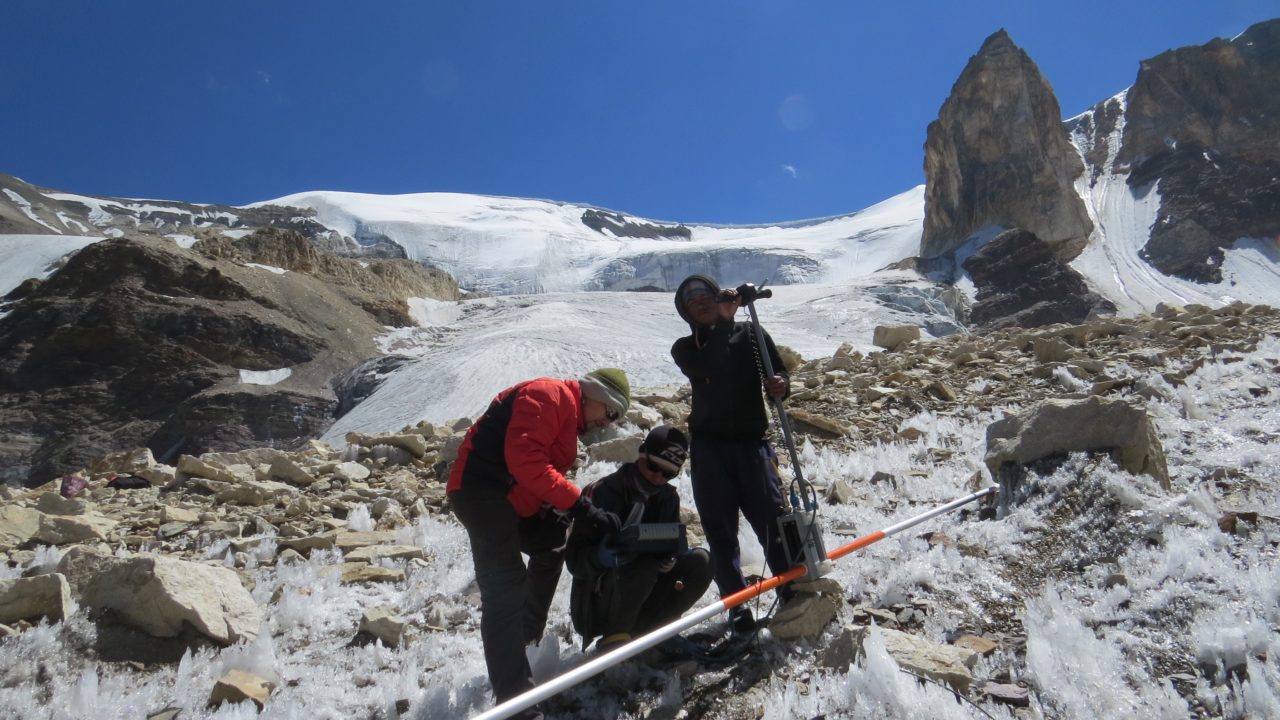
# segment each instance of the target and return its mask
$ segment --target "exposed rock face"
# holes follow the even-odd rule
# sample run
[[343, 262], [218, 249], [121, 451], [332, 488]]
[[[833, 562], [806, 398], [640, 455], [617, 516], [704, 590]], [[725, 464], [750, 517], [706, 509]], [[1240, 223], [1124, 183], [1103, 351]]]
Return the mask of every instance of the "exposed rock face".
[[[292, 447], [319, 433], [332, 421], [336, 399], [328, 383], [378, 351], [372, 340], [386, 326], [410, 323], [405, 297], [457, 298], [457, 287], [447, 275], [404, 260], [356, 262], [321, 253], [292, 231], [267, 230], [238, 241], [216, 239], [185, 250], [166, 239], [122, 239], [102, 241], [84, 249], [0, 320], [0, 396], [7, 410], [0, 423], [0, 480], [41, 482], [113, 451], [146, 445], [165, 463], [179, 454], [234, 449], [269, 443]], [[273, 385], [242, 382], [242, 371], [276, 371], [287, 368], [289, 376]], [[256, 263], [287, 271], [280, 273], [246, 264]]]
[[1162, 205], [1142, 257], [1163, 272], [1202, 282], [1220, 282], [1222, 250], [1243, 237], [1273, 238], [1280, 233], [1280, 81], [1280, 23], [1279, 19], [1257, 24], [1233, 40], [1216, 39], [1204, 45], [1173, 50], [1143, 62], [1128, 99], [1122, 145], [1115, 160], [1119, 170], [1129, 167], [1129, 185], [1136, 189], [1158, 182]]
[[291, 230], [303, 235], [319, 249], [336, 255], [402, 259], [406, 257], [404, 249], [382, 234], [361, 232], [352, 238], [332, 231], [315, 220], [315, 210], [271, 205], [240, 207], [211, 204], [197, 204], [175, 201], [139, 200], [81, 195], [54, 197], [55, 191], [31, 185], [15, 177], [0, 174], [0, 234], [60, 234], [117, 237], [147, 237], [171, 239], [178, 236], [200, 239], [216, 238], [226, 231], [244, 232], [264, 228]]
[[1060, 108], [1052, 90], [1030, 58], [1001, 30], [990, 36], [962, 72], [934, 122], [929, 125], [925, 147], [926, 200], [925, 219], [920, 255], [928, 259], [949, 253], [963, 244], [974, 232], [989, 226], [1026, 228], [1045, 240], [1059, 258], [1067, 261], [1080, 253], [1093, 227], [1072, 183], [1085, 169], [1062, 124]]
[[690, 240], [693, 232], [683, 224], [672, 226], [634, 221], [618, 213], [590, 209], [583, 212], [581, 220], [583, 224], [599, 232], [608, 231], [618, 237], [628, 237], [662, 239], [675, 239]]
[[1049, 246], [1028, 230], [1014, 229], [1001, 234], [963, 262], [977, 288], [977, 300], [970, 310], [970, 320], [977, 325], [993, 327], [1033, 327], [1061, 322], [1078, 323], [1095, 314], [1116, 312], [1111, 302], [1089, 290], [1082, 276], [1056, 257]]

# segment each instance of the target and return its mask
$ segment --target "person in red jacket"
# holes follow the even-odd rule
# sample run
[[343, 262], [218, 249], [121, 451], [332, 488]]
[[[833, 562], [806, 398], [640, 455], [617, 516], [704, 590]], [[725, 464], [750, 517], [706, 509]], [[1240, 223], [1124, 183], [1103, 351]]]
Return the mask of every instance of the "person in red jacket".
[[[500, 392], [467, 434], [454, 463], [446, 489], [454, 514], [468, 532], [481, 598], [481, 634], [491, 687], [499, 704], [534, 687], [524, 647], [542, 636], [563, 564], [562, 550], [566, 540], [566, 517], [595, 532], [606, 533], [618, 530], [619, 518], [594, 506], [565, 475], [577, 457], [577, 436], [613, 423], [626, 412], [630, 401], [629, 383], [623, 370], [602, 367], [577, 380], [541, 378], [521, 383]], [[520, 717], [537, 718], [542, 715], [533, 709]], [[527, 568], [520, 553], [530, 555]]]

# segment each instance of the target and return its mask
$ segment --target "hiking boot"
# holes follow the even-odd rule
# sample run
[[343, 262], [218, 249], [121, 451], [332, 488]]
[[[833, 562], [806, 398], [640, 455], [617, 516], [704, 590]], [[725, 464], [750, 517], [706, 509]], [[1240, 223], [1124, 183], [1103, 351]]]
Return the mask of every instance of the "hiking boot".
[[750, 610], [744, 607], [740, 607], [733, 610], [730, 616], [733, 632], [736, 634], [746, 634], [755, 631], [757, 627], [757, 623]]

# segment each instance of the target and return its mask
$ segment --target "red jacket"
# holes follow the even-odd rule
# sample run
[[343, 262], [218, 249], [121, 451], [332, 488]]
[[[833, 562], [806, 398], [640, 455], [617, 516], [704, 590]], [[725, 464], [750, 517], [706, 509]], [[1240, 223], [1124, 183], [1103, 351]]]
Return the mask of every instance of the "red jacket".
[[[511, 482], [507, 498], [520, 517], [531, 517], [545, 504], [565, 511], [573, 506], [579, 495], [579, 489], [563, 475], [577, 458], [577, 436], [585, 427], [582, 411], [581, 389], [577, 380], [540, 378], [505, 389], [495, 397], [488, 410], [468, 431], [451, 471], [445, 492], [452, 493], [461, 489], [465, 474], [470, 482]], [[468, 472], [469, 459], [474, 467]], [[482, 478], [481, 473], [496, 477]]]

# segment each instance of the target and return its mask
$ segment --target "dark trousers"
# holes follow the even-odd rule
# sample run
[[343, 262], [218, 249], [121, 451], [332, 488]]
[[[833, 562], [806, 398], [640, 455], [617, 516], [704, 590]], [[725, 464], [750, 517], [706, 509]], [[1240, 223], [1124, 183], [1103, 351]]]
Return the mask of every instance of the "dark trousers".
[[[553, 513], [521, 519], [506, 499], [506, 484], [468, 476], [460, 489], [449, 496], [455, 515], [466, 529], [470, 540], [477, 581], [481, 595], [481, 634], [489, 677], [496, 699], [501, 702], [531, 689], [533, 684], [525, 650], [527, 644], [541, 637], [563, 565], [563, 553], [558, 550], [565, 542], [565, 528]], [[530, 556], [527, 568], [521, 556], [522, 551]]]
[[[637, 636], [676, 620], [704, 595], [711, 581], [711, 557], [705, 549], [697, 548], [679, 555], [673, 568], [666, 573], [660, 573], [658, 567], [663, 558], [644, 555], [619, 568], [609, 570], [599, 577], [595, 616], [601, 618], [601, 634], [604, 638], [619, 632]], [[677, 583], [682, 584], [682, 589], [676, 590]]]
[[[751, 526], [765, 553], [768, 566], [775, 576], [790, 569], [777, 524], [777, 518], [786, 512], [773, 450], [765, 440], [720, 440], [693, 435], [691, 443], [691, 481], [694, 499], [712, 555], [715, 582], [722, 598], [747, 587], [741, 568], [741, 553], [738, 540], [739, 510]], [[789, 594], [790, 588], [779, 588], [779, 595]]]

